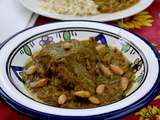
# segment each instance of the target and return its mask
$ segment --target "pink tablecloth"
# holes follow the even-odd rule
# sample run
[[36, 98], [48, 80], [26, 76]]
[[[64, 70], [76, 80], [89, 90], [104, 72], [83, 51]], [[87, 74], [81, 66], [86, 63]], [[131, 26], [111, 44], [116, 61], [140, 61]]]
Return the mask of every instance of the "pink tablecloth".
[[[134, 16], [121, 20], [119, 20], [111, 23], [121, 27], [129, 30], [136, 33], [145, 38], [149, 41], [154, 44], [155, 47], [160, 50], [160, 0], [155, 0], [153, 4], [146, 10]], [[146, 106], [140, 110], [136, 111], [136, 112], [124, 117], [125, 118], [120, 118], [123, 120], [160, 120], [160, 93], [153, 101]], [[31, 118], [21, 115], [20, 113], [15, 111], [2, 102], [0, 102], [0, 120], [27, 120], [31, 119]], [[47, 23], [57, 21], [52, 19], [51, 19], [40, 16], [37, 20], [35, 25], [41, 25]]]

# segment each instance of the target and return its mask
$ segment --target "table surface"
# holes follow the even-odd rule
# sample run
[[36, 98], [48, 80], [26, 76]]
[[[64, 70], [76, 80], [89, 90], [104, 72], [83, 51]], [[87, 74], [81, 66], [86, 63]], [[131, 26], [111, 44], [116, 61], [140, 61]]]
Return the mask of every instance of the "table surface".
[[[148, 8], [140, 13], [131, 17], [116, 21], [112, 22], [108, 22], [108, 24], [113, 24], [123, 28], [128, 29], [128, 30], [136, 33], [146, 39], [150, 42], [159, 50], [160, 50], [160, 0], [154, 0], [153, 4]], [[121, 120], [160, 120], [160, 94], [158, 94], [152, 102], [151, 102], [146, 106], [137, 111], [136, 112], [124, 117], [125, 118], [121, 118]], [[23, 115], [11, 108], [2, 100], [0, 102], [0, 120], [30, 120], [33, 119], [28, 117], [24, 115]], [[39, 16], [35, 24], [35, 26], [44, 24], [57, 21], [57, 20], [50, 19], [45, 17]]]

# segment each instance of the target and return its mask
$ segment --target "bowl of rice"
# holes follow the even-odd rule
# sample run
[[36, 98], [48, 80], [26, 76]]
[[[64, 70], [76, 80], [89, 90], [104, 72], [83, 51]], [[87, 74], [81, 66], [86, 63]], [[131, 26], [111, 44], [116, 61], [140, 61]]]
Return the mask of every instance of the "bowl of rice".
[[91, 0], [64, 0], [60, 2], [60, 0], [42, 0], [40, 3], [41, 8], [51, 13], [56, 13], [69, 15], [76, 16], [83, 16], [96, 15], [101, 13], [97, 10], [98, 6]]

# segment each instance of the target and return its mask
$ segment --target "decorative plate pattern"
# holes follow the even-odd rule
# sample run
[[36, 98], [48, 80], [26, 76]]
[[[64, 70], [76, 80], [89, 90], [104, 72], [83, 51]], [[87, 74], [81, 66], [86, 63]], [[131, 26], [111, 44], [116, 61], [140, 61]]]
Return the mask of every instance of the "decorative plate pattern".
[[129, 95], [135, 91], [143, 82], [147, 73], [147, 63], [141, 51], [137, 48], [130, 42], [126, 39], [121, 37], [120, 36], [109, 32], [97, 31], [98, 30], [84, 29], [83, 28], [76, 30], [77, 29], [73, 29], [63, 30], [63, 29], [56, 31], [54, 31], [43, 33], [37, 36], [34, 36], [34, 39], [32, 38], [29, 39], [16, 48], [11, 55], [8, 66], [8, 74], [9, 72], [11, 82], [22, 92], [24, 93], [23, 87], [23, 81], [20, 74], [23, 71], [26, 60], [30, 58], [34, 52], [40, 49], [46, 45], [52, 43], [52, 42], [65, 41], [76, 40], [74, 39], [81, 40], [86, 40], [90, 37], [95, 37], [97, 42], [99, 42], [103, 44], [118, 48], [125, 56], [127, 58], [132, 62], [131, 66], [134, 71], [136, 74], [136, 78], [133, 86], [127, 95]]

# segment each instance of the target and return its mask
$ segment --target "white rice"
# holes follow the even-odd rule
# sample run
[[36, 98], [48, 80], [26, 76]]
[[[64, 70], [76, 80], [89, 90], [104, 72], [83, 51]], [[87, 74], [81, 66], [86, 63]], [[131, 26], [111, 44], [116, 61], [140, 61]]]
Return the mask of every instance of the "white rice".
[[97, 10], [98, 6], [95, 4], [93, 0], [42, 0], [41, 5], [41, 6], [43, 9], [49, 11], [47, 12], [56, 13], [68, 15], [79, 16], [86, 16], [99, 14], [99, 11]]

